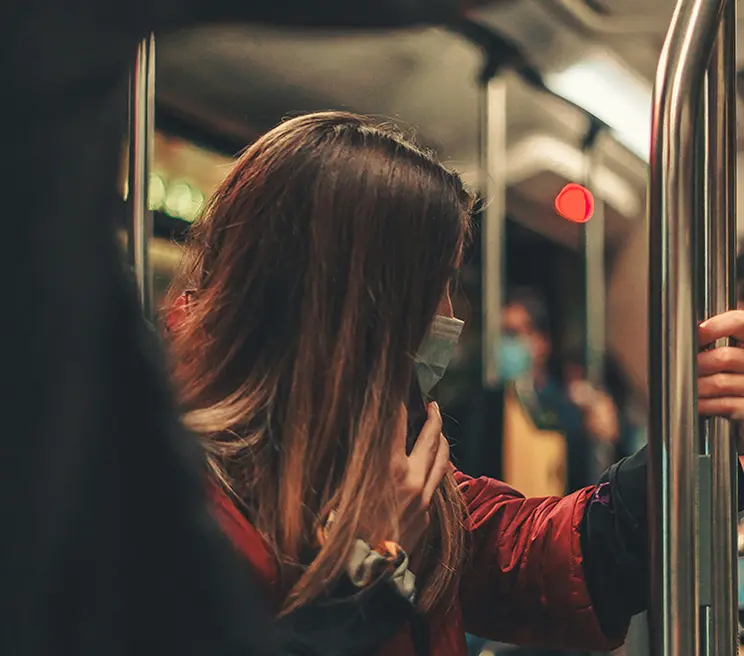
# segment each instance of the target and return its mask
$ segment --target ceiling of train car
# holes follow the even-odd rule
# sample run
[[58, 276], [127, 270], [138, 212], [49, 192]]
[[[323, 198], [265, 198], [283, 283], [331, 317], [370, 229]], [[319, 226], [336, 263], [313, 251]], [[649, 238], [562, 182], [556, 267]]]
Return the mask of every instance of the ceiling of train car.
[[477, 53], [459, 37], [436, 30], [421, 30], [382, 34], [331, 34], [319, 35], [252, 27], [248, 28], [213, 28], [176, 35], [160, 45], [158, 61], [158, 96], [170, 106], [197, 115], [205, 114], [210, 122], [243, 123], [248, 134], [266, 129], [289, 112], [338, 108], [403, 118], [413, 125], [426, 126], [428, 141], [449, 153], [467, 152], [474, 135], [474, 80], [479, 63]]
[[[171, 35], [159, 41], [157, 81], [159, 101], [171, 110], [247, 141], [291, 112], [336, 108], [396, 118], [417, 129], [421, 140], [434, 147], [473, 181], [477, 159], [477, 75], [483, 60], [479, 50], [459, 35], [439, 29], [402, 30], [390, 33], [312, 33], [254, 27], [216, 27]], [[659, 50], [674, 4], [673, 0], [522, 0], [498, 3], [482, 11], [477, 19], [502, 33], [521, 46], [528, 58], [544, 76], [581, 60], [597, 46], [609, 47], [627, 66], [650, 83], [655, 71]], [[521, 155], [512, 183], [525, 198], [542, 204], [561, 179], [571, 180], [582, 174], [578, 149], [587, 121], [579, 110], [529, 88], [514, 77], [508, 81], [508, 126], [510, 161]], [[605, 143], [605, 186], [625, 185], [625, 192], [608, 199], [614, 221], [641, 215], [645, 180], [645, 165], [617, 144]]]

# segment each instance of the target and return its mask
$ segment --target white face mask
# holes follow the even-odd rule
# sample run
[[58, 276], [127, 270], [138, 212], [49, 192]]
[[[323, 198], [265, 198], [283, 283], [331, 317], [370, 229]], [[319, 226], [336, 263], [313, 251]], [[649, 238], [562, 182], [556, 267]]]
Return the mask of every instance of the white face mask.
[[424, 394], [428, 394], [431, 390], [442, 378], [449, 364], [465, 323], [458, 319], [440, 315], [436, 315], [421, 344], [415, 358], [416, 371], [421, 389]]

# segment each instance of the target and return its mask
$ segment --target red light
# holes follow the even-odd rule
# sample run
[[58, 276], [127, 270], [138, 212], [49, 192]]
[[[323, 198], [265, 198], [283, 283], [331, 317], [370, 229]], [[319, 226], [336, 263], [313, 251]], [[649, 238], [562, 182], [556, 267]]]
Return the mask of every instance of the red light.
[[555, 200], [554, 206], [557, 213], [562, 217], [570, 221], [577, 223], [585, 223], [591, 218], [594, 212], [594, 199], [592, 193], [584, 187], [575, 183], [569, 183], [560, 191]]

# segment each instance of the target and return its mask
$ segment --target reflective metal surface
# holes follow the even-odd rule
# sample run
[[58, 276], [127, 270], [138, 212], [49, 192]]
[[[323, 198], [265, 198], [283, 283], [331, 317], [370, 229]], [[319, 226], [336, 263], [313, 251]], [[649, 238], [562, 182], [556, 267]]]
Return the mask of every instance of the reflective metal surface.
[[[735, 308], [736, 205], [736, 2], [729, 0], [725, 9], [708, 69], [707, 82], [708, 119], [707, 214], [704, 229], [705, 258], [704, 265], [706, 269], [703, 310], [706, 318]], [[711, 556], [711, 618], [707, 653], [716, 656], [736, 656], [738, 649], [737, 547], [736, 494], [737, 456], [730, 422], [719, 417], [706, 421], [704, 447], [710, 455], [712, 468], [710, 525], [700, 527], [701, 531], [710, 530]]]
[[702, 181], [696, 176], [695, 131], [706, 70], [718, 29], [718, 21], [726, 0], [679, 0], [663, 48], [657, 74], [652, 121], [649, 200], [650, 246], [650, 350], [649, 521], [651, 540], [651, 652], [656, 656], [695, 656], [700, 653], [700, 620], [698, 568], [697, 465], [699, 449], [696, 400], [697, 315], [693, 290], [694, 249], [691, 242], [696, 216], [697, 187]]
[[155, 41], [152, 35], [139, 44], [130, 82], [129, 169], [128, 199], [130, 210], [130, 219], [128, 227], [128, 253], [134, 272], [144, 314], [149, 320], [154, 317], [153, 298], [153, 279], [148, 247], [153, 236], [153, 216], [148, 206], [148, 193], [150, 173], [152, 166], [155, 138], [154, 114], [155, 110]]
[[[594, 194], [594, 215], [583, 227], [584, 273], [585, 295], [585, 359], [587, 380], [597, 389], [605, 389], [606, 317], [605, 223], [605, 203], [601, 194]], [[605, 131], [594, 124], [590, 129], [584, 155], [585, 162], [584, 185], [588, 190], [597, 189], [596, 178], [603, 165], [602, 139]], [[598, 480], [606, 469], [613, 464], [615, 453], [614, 445], [604, 440], [594, 440], [592, 446], [592, 458], [590, 468], [592, 480]]]
[[[604, 213], [605, 205], [601, 196], [595, 194], [594, 199], [595, 205], [593, 217], [584, 225], [585, 287], [586, 303], [586, 372], [588, 381], [598, 388], [605, 387], [604, 361], [605, 357], [605, 308], [606, 304], [605, 293], [605, 218]], [[599, 147], [601, 135], [585, 156], [586, 164], [585, 185], [588, 190], [595, 188], [594, 177], [602, 166], [603, 156]]]
[[506, 81], [500, 77], [495, 77], [482, 85], [480, 92], [480, 187], [485, 204], [482, 215], [482, 335], [483, 383], [486, 388], [494, 388], [499, 382], [499, 367], [498, 358], [501, 328], [501, 309], [503, 302], [503, 282], [505, 278], [506, 163]]

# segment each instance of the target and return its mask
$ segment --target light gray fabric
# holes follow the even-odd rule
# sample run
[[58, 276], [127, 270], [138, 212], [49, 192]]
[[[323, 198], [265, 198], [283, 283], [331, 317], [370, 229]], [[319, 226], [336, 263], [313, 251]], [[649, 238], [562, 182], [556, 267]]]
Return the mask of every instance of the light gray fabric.
[[[382, 574], [389, 563], [382, 555], [375, 551], [363, 540], [358, 539], [347, 565], [347, 572], [352, 583], [359, 588], [366, 587]], [[396, 589], [403, 597], [413, 603], [415, 596], [415, 576], [408, 568], [409, 558], [404, 552], [404, 559], [392, 574], [390, 578]]]

